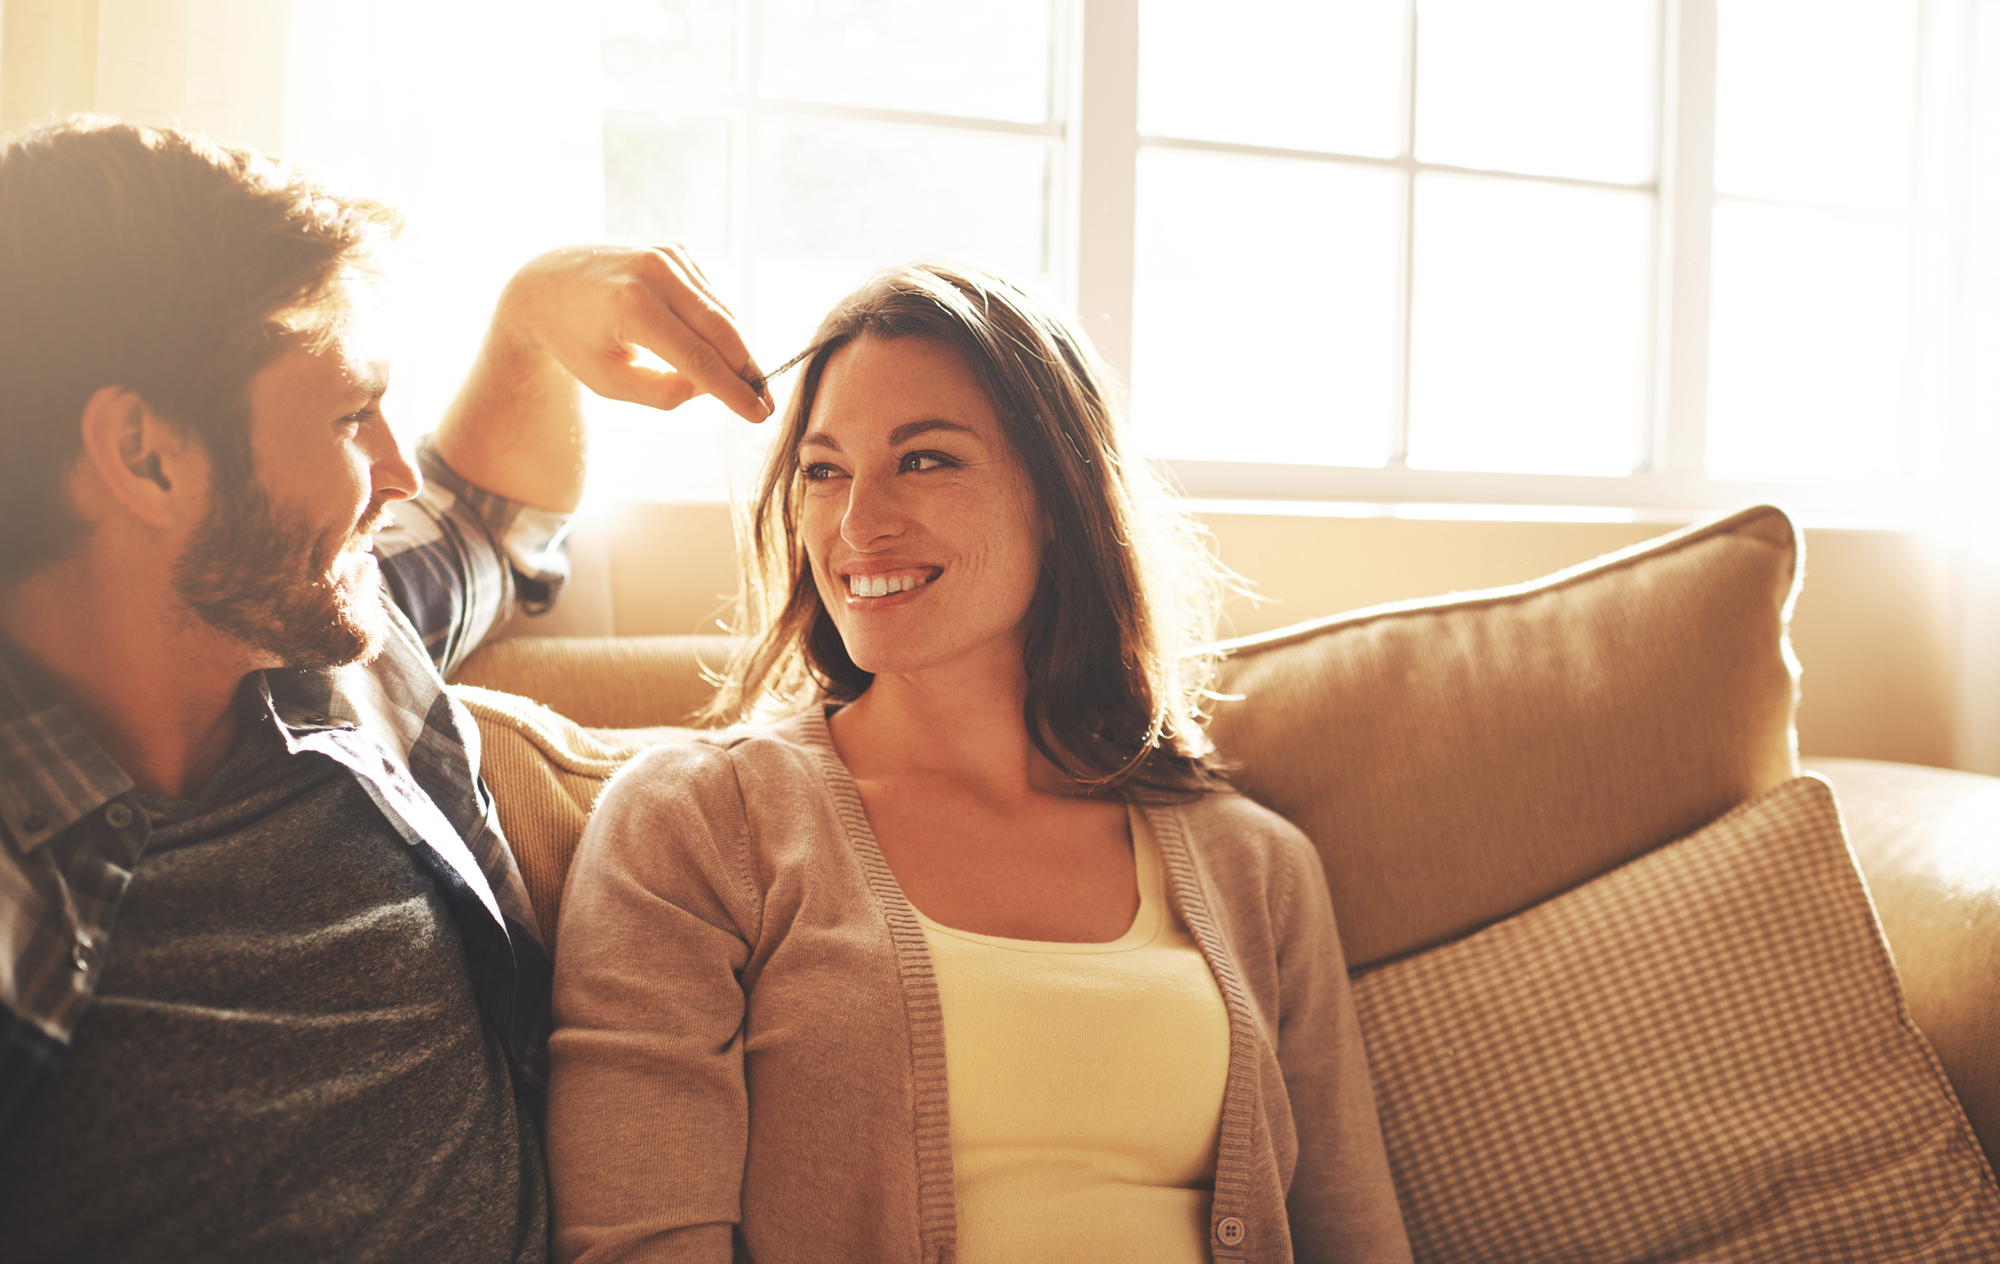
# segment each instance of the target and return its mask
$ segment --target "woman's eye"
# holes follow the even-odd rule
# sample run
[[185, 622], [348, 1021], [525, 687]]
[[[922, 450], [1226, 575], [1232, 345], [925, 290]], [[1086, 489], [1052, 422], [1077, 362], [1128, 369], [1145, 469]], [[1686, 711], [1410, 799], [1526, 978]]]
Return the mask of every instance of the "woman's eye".
[[801, 475], [806, 481], [813, 482], [825, 481], [838, 475], [838, 470], [832, 465], [822, 462], [808, 463], [800, 469]]
[[935, 469], [947, 467], [956, 464], [951, 459], [941, 454], [932, 452], [911, 452], [902, 457], [899, 467], [906, 472], [927, 472]]

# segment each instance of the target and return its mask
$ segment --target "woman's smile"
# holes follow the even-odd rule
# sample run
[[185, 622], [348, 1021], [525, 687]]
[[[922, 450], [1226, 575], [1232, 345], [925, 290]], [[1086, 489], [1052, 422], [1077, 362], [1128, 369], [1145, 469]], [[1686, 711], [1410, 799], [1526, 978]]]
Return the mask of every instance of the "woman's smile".
[[941, 568], [933, 567], [879, 571], [849, 570], [846, 574], [849, 603], [859, 608], [878, 602], [884, 598], [913, 592], [930, 584], [943, 573]]

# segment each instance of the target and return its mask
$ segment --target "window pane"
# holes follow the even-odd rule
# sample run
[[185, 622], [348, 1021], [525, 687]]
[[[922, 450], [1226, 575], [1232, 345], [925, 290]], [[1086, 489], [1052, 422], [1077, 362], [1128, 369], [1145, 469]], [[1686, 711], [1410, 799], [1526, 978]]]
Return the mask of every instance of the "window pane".
[[1899, 421], [1906, 413], [1906, 366], [1909, 241], [1904, 228], [1794, 208], [1724, 203], [1715, 210], [1708, 424], [1708, 469], [1717, 478], [1801, 480], [1894, 475], [1902, 470]]
[[1391, 171], [1146, 148], [1139, 160], [1134, 303], [1134, 415], [1142, 445], [1149, 453], [1199, 459], [1380, 466], [1390, 453], [1397, 382], [1396, 345], [1401, 176]]
[[1643, 194], [1572, 188], [1492, 178], [1432, 174], [1420, 176], [1416, 186], [1409, 462], [1414, 468], [1619, 475], [1637, 469], [1645, 451], [1651, 318], [1651, 201]]
[[1720, 192], [1797, 201], [1905, 208], [1911, 200], [1918, 0], [1721, 0], [1719, 6], [1715, 182]]
[[1145, 134], [1387, 157], [1400, 153], [1405, 89], [1405, 24], [1403, 0], [1243, 0], [1225, 7], [1199, 0], [1141, 0], [1140, 131]]
[[719, 258], [728, 248], [729, 126], [726, 120], [702, 118], [661, 119], [646, 112], [609, 110], [604, 123], [605, 232], [613, 240], [652, 244], [678, 241], [692, 248], [703, 259]]
[[768, 97], [1029, 122], [1043, 121], [1049, 112], [1050, 0], [983, 0], [979, 3], [938, 3], [933, 0], [764, 0], [762, 91]]
[[1418, 25], [1416, 153], [1425, 162], [1632, 183], [1650, 181], [1654, 172], [1658, 13], [1655, 0], [1420, 0]]
[[761, 346], [800, 346], [832, 303], [882, 266], [928, 257], [967, 258], [1034, 285], [1046, 271], [1046, 217], [1049, 150], [1040, 140], [817, 120], [766, 122], [760, 180], [763, 197], [755, 301]]
[[732, 0], [599, 0], [604, 70], [609, 98], [613, 104], [644, 105], [667, 96], [728, 90], [731, 80], [734, 19]]

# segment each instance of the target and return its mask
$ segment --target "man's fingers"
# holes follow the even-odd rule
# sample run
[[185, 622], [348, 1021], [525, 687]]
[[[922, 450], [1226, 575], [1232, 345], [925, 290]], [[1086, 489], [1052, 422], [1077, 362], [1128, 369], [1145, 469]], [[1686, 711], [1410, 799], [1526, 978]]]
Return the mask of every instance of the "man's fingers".
[[[660, 295], [661, 300], [638, 313], [626, 336], [670, 364], [691, 382], [695, 391], [710, 393], [745, 420], [760, 422], [773, 412], [767, 391], [759, 392], [747, 378], [762, 378], [732, 321], [716, 304], [675, 277], [675, 295]], [[656, 406], [675, 407], [689, 396], [683, 394], [673, 403]]]
[[640, 363], [605, 357], [578, 377], [588, 389], [603, 397], [665, 410], [675, 409], [703, 392], [692, 379], [676, 370], [653, 363]]
[[[766, 413], [775, 412], [775, 404], [764, 375], [750, 356], [730, 307], [720, 299], [694, 256], [678, 243], [657, 248], [674, 268], [664, 282], [666, 288], [662, 297], [695, 333], [723, 353], [725, 361], [740, 378], [747, 382], [764, 405]], [[693, 311], [674, 301], [682, 284], [692, 291]]]
[[672, 262], [684, 270], [694, 286], [699, 289], [709, 302], [733, 321], [733, 312], [718, 296], [713, 285], [706, 276], [694, 256], [678, 243], [670, 243], [657, 248]]

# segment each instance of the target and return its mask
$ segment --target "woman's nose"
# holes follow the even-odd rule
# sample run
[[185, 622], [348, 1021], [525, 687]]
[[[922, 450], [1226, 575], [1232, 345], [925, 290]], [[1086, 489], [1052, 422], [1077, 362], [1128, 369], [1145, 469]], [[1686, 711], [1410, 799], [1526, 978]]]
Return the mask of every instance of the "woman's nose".
[[904, 522], [892, 480], [860, 476], [851, 480], [848, 501], [841, 525], [843, 541], [850, 547], [860, 549], [869, 547], [901, 533]]

